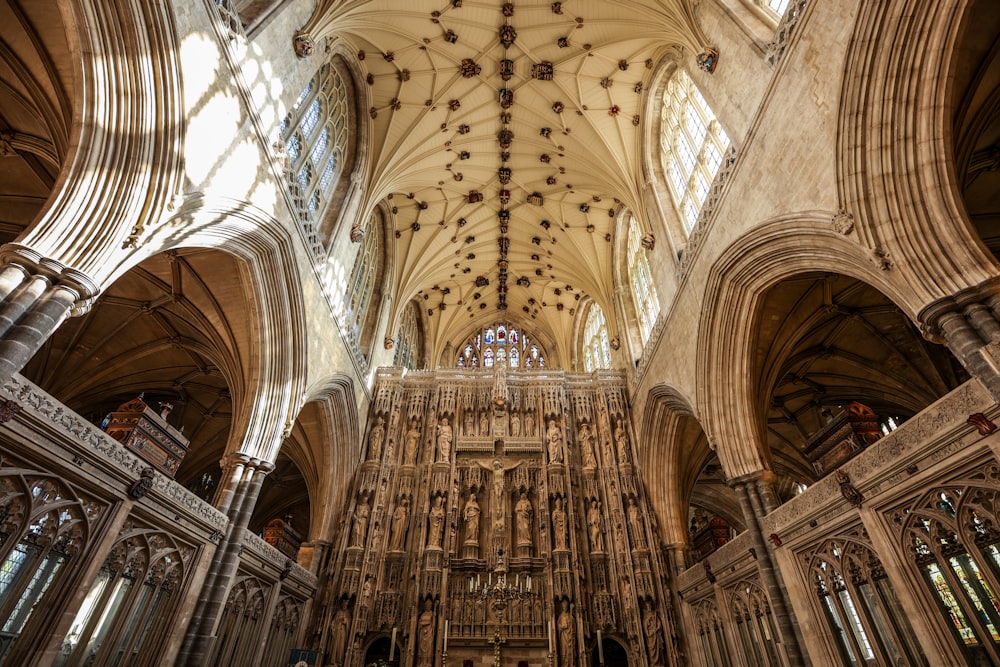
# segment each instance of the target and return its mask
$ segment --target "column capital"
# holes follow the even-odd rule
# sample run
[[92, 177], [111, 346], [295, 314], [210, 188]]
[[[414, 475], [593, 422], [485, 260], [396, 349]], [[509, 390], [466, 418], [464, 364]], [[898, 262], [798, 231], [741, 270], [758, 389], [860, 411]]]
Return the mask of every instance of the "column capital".
[[745, 486], [748, 484], [753, 484], [761, 481], [773, 484], [776, 480], [777, 476], [773, 471], [766, 469], [762, 469], [736, 477], [727, 479], [726, 484], [734, 489], [739, 486]]

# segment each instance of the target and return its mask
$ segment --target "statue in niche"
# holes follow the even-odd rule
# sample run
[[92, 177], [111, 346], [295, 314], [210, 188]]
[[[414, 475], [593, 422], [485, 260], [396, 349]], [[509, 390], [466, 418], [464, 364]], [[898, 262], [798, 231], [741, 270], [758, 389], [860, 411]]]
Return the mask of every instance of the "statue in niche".
[[559, 639], [559, 663], [560, 667], [575, 667], [576, 662], [575, 658], [576, 642], [576, 628], [575, 621], [572, 614], [568, 600], [563, 599], [561, 603], [561, 611], [557, 620], [557, 632]]
[[556, 497], [554, 504], [554, 508], [551, 514], [551, 519], [553, 528], [555, 548], [557, 550], [568, 550], [568, 523], [566, 511], [563, 508], [563, 502], [562, 498]]
[[535, 434], [535, 422], [533, 413], [529, 411], [525, 416], [525, 437], [533, 437]]
[[344, 658], [346, 653], [351, 621], [351, 613], [348, 608], [348, 600], [342, 600], [340, 609], [336, 613], [332, 622], [332, 631], [331, 652], [332, 664], [338, 667], [344, 664]]
[[480, 506], [477, 501], [477, 496], [473, 492], [470, 496], [463, 510], [463, 518], [465, 525], [465, 538], [464, 543], [471, 545], [478, 545], [479, 541], [479, 533], [481, 510]]
[[445, 512], [443, 505], [444, 498], [438, 495], [435, 499], [434, 504], [429, 514], [429, 525], [428, 548], [440, 548], [442, 543]]
[[405, 496], [394, 511], [390, 537], [389, 551], [402, 551], [405, 538], [406, 528], [409, 512], [409, 501]]
[[518, 546], [532, 545], [531, 533], [533, 516], [534, 511], [532, 505], [525, 492], [521, 492], [520, 497], [515, 506], [516, 522], [516, 542]]
[[446, 463], [450, 463], [450, 456], [453, 437], [452, 427], [450, 421], [447, 417], [442, 417], [438, 426], [438, 443], [440, 455], [440, 461]]
[[385, 435], [384, 421], [382, 417], [378, 417], [370, 433], [369, 440], [368, 460], [372, 460], [377, 461], [381, 459], [382, 451], [382, 446], [384, 441]]
[[410, 428], [406, 434], [405, 451], [404, 465], [414, 465], [416, 461], [417, 451], [420, 435], [417, 418], [415, 417], [411, 419]]
[[629, 463], [630, 459], [629, 458], [628, 436], [623, 424], [623, 420], [618, 418], [614, 436], [620, 463]]
[[627, 511], [627, 515], [630, 531], [632, 533], [633, 545], [638, 548], [645, 547], [645, 537], [641, 511], [637, 505], [634, 497], [629, 499], [629, 505]]
[[474, 412], [470, 409], [465, 410], [464, 423], [464, 433], [466, 437], [472, 437], [476, 435], [475, 430]]
[[661, 632], [661, 625], [656, 612], [652, 604], [648, 604], [645, 611], [644, 628], [647, 652], [650, 667], [661, 667], [665, 665], [664, 654], [664, 649]]
[[593, 433], [589, 424], [585, 422], [580, 426], [578, 434], [582, 456], [584, 469], [593, 469], [597, 467], [597, 463], [593, 445]]
[[563, 460], [562, 431], [554, 419], [548, 421], [548, 427], [546, 433], [546, 438], [548, 445], [549, 463], [561, 463]]
[[516, 411], [511, 413], [510, 420], [510, 434], [511, 438], [516, 438], [520, 437], [521, 423], [520, 417]]
[[432, 600], [428, 598], [424, 603], [424, 610], [420, 615], [418, 621], [417, 635], [418, 653], [418, 667], [432, 667], [434, 660], [434, 614], [432, 608]]
[[600, 553], [604, 551], [603, 539], [602, 520], [599, 501], [591, 500], [587, 515], [587, 521], [592, 553]]
[[371, 513], [371, 508], [368, 502], [367, 496], [362, 496], [361, 503], [356, 506], [354, 520], [354, 528], [351, 538], [351, 547], [363, 547], [367, 535], [368, 525]]
[[482, 437], [486, 437], [490, 434], [489, 421], [489, 415], [487, 410], [483, 410], [480, 417], [480, 425], [479, 435]]

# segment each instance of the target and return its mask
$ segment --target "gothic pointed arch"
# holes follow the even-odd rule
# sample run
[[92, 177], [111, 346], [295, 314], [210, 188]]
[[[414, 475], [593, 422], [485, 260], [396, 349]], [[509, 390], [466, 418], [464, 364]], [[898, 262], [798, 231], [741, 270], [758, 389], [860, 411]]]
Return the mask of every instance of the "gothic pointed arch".
[[958, 2], [943, 8], [931, 1], [893, 1], [862, 6], [849, 47], [840, 108], [837, 160], [839, 194], [844, 211], [856, 219], [855, 232], [867, 251], [885, 258], [905, 257], [915, 298], [928, 303], [996, 277], [998, 264], [974, 232], [960, 197], [960, 177], [955, 173], [953, 136], [957, 101], [949, 95], [949, 88], [967, 65], [959, 56], [966, 47], [961, 40], [966, 26], [983, 20], [974, 2]]
[[713, 264], [705, 294], [706, 302], [717, 304], [699, 323], [698, 378], [697, 401], [706, 431], [710, 434], [726, 475], [736, 477], [771, 468], [766, 449], [766, 427], [758, 403], [761, 399], [745, 379], [753, 368], [752, 347], [744, 336], [745, 322], [757, 322], [764, 295], [769, 288], [784, 278], [803, 272], [827, 271], [846, 275], [867, 283], [883, 294], [911, 319], [918, 306], [897, 273], [881, 272], [857, 245], [846, 240], [829, 226], [830, 214], [814, 212], [794, 217], [780, 218], [764, 224], [745, 238], [738, 240]]

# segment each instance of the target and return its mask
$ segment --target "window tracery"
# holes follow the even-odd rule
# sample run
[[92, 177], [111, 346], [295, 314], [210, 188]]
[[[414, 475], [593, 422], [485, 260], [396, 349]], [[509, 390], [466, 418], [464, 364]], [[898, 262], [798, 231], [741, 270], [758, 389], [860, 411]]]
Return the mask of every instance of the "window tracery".
[[660, 306], [647, 256], [647, 252], [642, 243], [642, 234], [635, 216], [628, 213], [628, 276], [634, 304], [642, 336], [642, 343], [647, 342], [657, 319]]
[[473, 368], [480, 367], [489, 368], [502, 364], [512, 369], [527, 368], [542, 368], [546, 366], [546, 359], [544, 350], [526, 334], [516, 326], [505, 322], [497, 322], [483, 328], [470, 337], [460, 349], [457, 357], [456, 366], [460, 368]]
[[684, 70], [678, 69], [666, 85], [661, 112], [661, 134], [662, 166], [676, 211], [688, 232], [692, 229], [711, 189], [711, 184], [721, 167], [730, 141], [705, 99]]
[[611, 359], [610, 344], [606, 321], [603, 311], [598, 304], [592, 303], [587, 312], [587, 316], [584, 327], [583, 339], [583, 351], [584, 367], [587, 372], [591, 372], [599, 368], [611, 368]]
[[286, 176], [291, 187], [300, 221], [315, 251], [322, 251], [323, 243], [317, 233], [320, 219], [329, 201], [335, 183], [343, 169], [347, 151], [349, 120], [348, 94], [345, 82], [335, 68], [329, 63], [322, 66], [300, 95], [292, 110], [282, 122], [279, 128], [287, 156]]
[[420, 332], [417, 311], [414, 305], [410, 304], [404, 311], [398, 333], [393, 365], [410, 369], [417, 369], [420, 355]]
[[352, 335], [356, 341], [362, 341], [379, 270], [378, 233], [376, 215], [372, 214], [364, 225], [364, 233], [353, 264], [345, 297], [349, 299], [346, 313]]

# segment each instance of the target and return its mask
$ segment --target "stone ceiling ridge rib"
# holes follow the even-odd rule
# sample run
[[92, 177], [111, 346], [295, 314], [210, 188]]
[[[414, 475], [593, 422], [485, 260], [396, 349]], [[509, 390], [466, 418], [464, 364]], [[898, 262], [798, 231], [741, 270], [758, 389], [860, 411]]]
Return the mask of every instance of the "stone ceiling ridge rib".
[[614, 293], [612, 261], [617, 215], [624, 203], [641, 216], [644, 184], [640, 138], [646, 96], [656, 65], [667, 53], [680, 51], [688, 56], [710, 49], [689, 0], [622, 2], [595, 0], [496, 3], [455, 0], [377, 0], [342, 2], [322, 0], [296, 40], [342, 40], [359, 59], [369, 103], [370, 170], [365, 206], [370, 209], [384, 202], [396, 240], [393, 302], [401, 306], [416, 298], [429, 329], [428, 345], [435, 359], [449, 343], [456, 346], [472, 321], [523, 318], [523, 326], [544, 331], [552, 349], [570, 350], [579, 305], [592, 297], [614, 318], [609, 297]]

